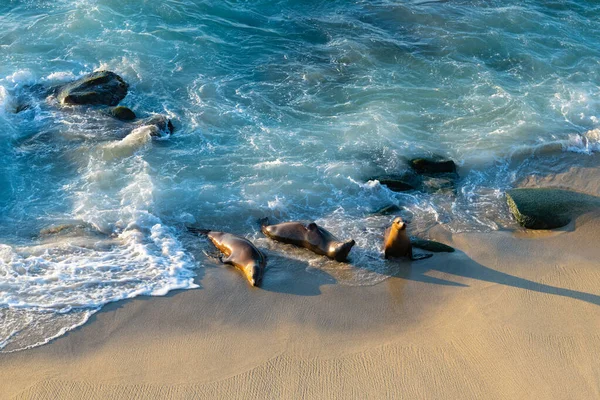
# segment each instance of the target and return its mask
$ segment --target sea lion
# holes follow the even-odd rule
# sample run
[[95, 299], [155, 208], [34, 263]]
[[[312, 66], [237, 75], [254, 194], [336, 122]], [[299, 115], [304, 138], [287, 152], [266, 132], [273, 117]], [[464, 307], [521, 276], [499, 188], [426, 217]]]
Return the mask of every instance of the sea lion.
[[249, 240], [229, 233], [191, 228], [187, 228], [192, 232], [206, 235], [211, 241], [225, 256], [220, 258], [221, 262], [225, 264], [230, 264], [241, 270], [252, 286], [257, 286], [261, 283], [266, 263], [266, 256], [252, 244]]
[[306, 224], [299, 222], [287, 222], [274, 225], [267, 225], [268, 220], [264, 222], [261, 228], [262, 232], [269, 238], [286, 243], [306, 248], [320, 255], [324, 255], [338, 261], [345, 261], [350, 251], [355, 244], [355, 240], [341, 241], [328, 231], [313, 222]]
[[396, 217], [393, 221], [390, 227], [387, 228], [385, 232], [383, 245], [384, 255], [386, 259], [391, 258], [406, 257], [412, 260], [419, 260], [431, 257], [431, 254], [413, 254], [412, 249], [412, 245], [406, 231], [406, 224], [400, 217]]

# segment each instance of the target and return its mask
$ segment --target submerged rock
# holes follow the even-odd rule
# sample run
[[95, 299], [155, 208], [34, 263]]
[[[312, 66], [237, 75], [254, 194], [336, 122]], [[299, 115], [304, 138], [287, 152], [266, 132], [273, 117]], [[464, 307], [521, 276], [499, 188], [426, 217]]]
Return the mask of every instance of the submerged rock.
[[452, 192], [456, 189], [455, 186], [455, 182], [456, 174], [451, 174], [445, 173], [440, 176], [430, 177], [425, 177], [422, 182], [422, 190], [428, 193], [438, 193], [442, 192], [445, 193]]
[[409, 165], [416, 173], [421, 174], [428, 174], [451, 173], [457, 173], [456, 164], [451, 160], [436, 156], [431, 158], [416, 158], [409, 161]]
[[435, 241], [411, 237], [411, 242], [412, 246], [418, 248], [429, 251], [434, 252], [453, 252], [456, 250], [452, 247]]
[[520, 188], [510, 190], [506, 192], [506, 197], [508, 205], [512, 213], [520, 225], [529, 229], [553, 229], [562, 227], [570, 223], [571, 219], [575, 216], [582, 213], [596, 208], [600, 208], [600, 198], [585, 194], [568, 190], [549, 188]]
[[376, 210], [371, 214], [385, 215], [389, 215], [398, 213], [403, 210], [398, 206], [394, 204], [391, 204]]
[[42, 238], [54, 236], [69, 237], [77, 236], [96, 235], [103, 234], [90, 224], [83, 222], [74, 222], [72, 223], [68, 223], [57, 225], [51, 226], [40, 230], [39, 235]]
[[136, 115], [130, 108], [123, 106], [118, 106], [113, 108], [109, 111], [111, 116], [112, 116], [117, 119], [124, 121], [131, 121], [136, 119]]
[[25, 111], [31, 108], [31, 105], [26, 103], [19, 103], [15, 106], [14, 111], [14, 113], [17, 114], [21, 112]]
[[90, 105], [104, 105], [115, 106], [126, 96], [128, 89], [128, 84], [118, 75], [109, 71], [99, 71], [87, 75], [73, 82], [60, 86], [57, 90], [57, 98], [61, 104]]

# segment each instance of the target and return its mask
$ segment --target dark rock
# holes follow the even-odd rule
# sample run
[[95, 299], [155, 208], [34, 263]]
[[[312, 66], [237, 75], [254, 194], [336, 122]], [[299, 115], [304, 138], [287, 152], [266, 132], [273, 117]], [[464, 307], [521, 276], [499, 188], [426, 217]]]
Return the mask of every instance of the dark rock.
[[117, 106], [110, 110], [110, 114], [115, 118], [124, 121], [130, 121], [136, 119], [136, 115], [132, 110], [127, 107], [123, 106]]
[[414, 190], [416, 189], [415, 187], [408, 183], [401, 180], [390, 178], [387, 179], [383, 178], [382, 179], [378, 179], [381, 185], [385, 185], [389, 189], [392, 191], [399, 192]]
[[160, 137], [174, 133], [174, 127], [170, 119], [163, 115], [155, 115], [136, 122], [135, 121], [135, 125], [140, 127], [145, 126], [149, 126], [153, 128], [151, 135], [155, 137]]
[[510, 190], [506, 192], [507, 203], [511, 211], [520, 225], [529, 229], [553, 229], [562, 227], [568, 224], [574, 216], [596, 208], [600, 208], [600, 198], [582, 193], [567, 190], [550, 188], [521, 188]]
[[393, 204], [381, 208], [373, 212], [373, 214], [384, 215], [388, 215], [400, 213], [399, 212], [403, 210], [398, 206]]
[[444, 159], [440, 157], [433, 157], [431, 158], [418, 158], [410, 160], [409, 163], [410, 167], [418, 174], [428, 174], [451, 173], [457, 173], [456, 164], [452, 160]]
[[379, 177], [374, 177], [369, 180], [377, 180], [381, 185], [385, 185], [389, 190], [397, 192], [402, 192], [406, 191], [415, 190], [420, 186], [421, 182], [421, 177], [411, 173], [396, 175], [387, 175]]
[[423, 239], [411, 237], [411, 242], [412, 246], [418, 248], [429, 251], [434, 252], [453, 252], [456, 250], [452, 247], [442, 243], [430, 240]]
[[57, 90], [57, 97], [61, 104], [92, 105], [104, 105], [115, 106], [126, 96], [128, 89], [128, 85], [121, 77], [114, 73], [109, 71], [99, 71], [87, 75], [73, 82], [60, 86]]

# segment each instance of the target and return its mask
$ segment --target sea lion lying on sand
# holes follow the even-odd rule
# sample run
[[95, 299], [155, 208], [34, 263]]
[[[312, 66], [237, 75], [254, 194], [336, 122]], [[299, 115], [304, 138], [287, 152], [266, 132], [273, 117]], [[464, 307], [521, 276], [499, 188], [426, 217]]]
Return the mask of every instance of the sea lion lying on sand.
[[241, 270], [252, 286], [257, 286], [261, 283], [266, 263], [266, 258], [263, 253], [254, 246], [249, 240], [229, 233], [198, 229], [196, 228], [187, 228], [193, 233], [206, 235], [211, 241], [225, 256], [220, 258], [221, 262], [225, 264], [230, 264]]
[[269, 238], [286, 243], [306, 248], [320, 255], [324, 255], [338, 261], [345, 261], [350, 251], [355, 244], [355, 240], [341, 241], [328, 231], [313, 222], [306, 224], [299, 222], [287, 222], [274, 225], [268, 225], [268, 220], [263, 220], [261, 230]]
[[413, 254], [412, 249], [412, 245], [406, 231], [406, 224], [400, 217], [396, 217], [393, 221], [390, 227], [387, 228], [385, 232], [383, 244], [384, 255], [386, 259], [391, 258], [406, 257], [412, 260], [419, 260], [431, 257], [431, 254]]

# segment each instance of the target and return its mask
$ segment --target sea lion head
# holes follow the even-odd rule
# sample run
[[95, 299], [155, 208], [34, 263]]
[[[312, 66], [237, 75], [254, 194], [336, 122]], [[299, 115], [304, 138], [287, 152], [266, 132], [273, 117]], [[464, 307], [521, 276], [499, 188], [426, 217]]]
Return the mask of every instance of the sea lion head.
[[245, 273], [248, 279], [252, 286], [259, 286], [262, 280], [262, 270], [258, 264], [254, 261], [248, 263], [245, 268]]
[[392, 223], [395, 228], [399, 230], [405, 230], [406, 228], [406, 223], [400, 217], [396, 217], [393, 221], [393, 223]]
[[332, 246], [333, 258], [337, 261], [346, 261], [348, 255], [350, 251], [356, 242], [354, 240], [350, 240], [345, 242], [339, 242]]

